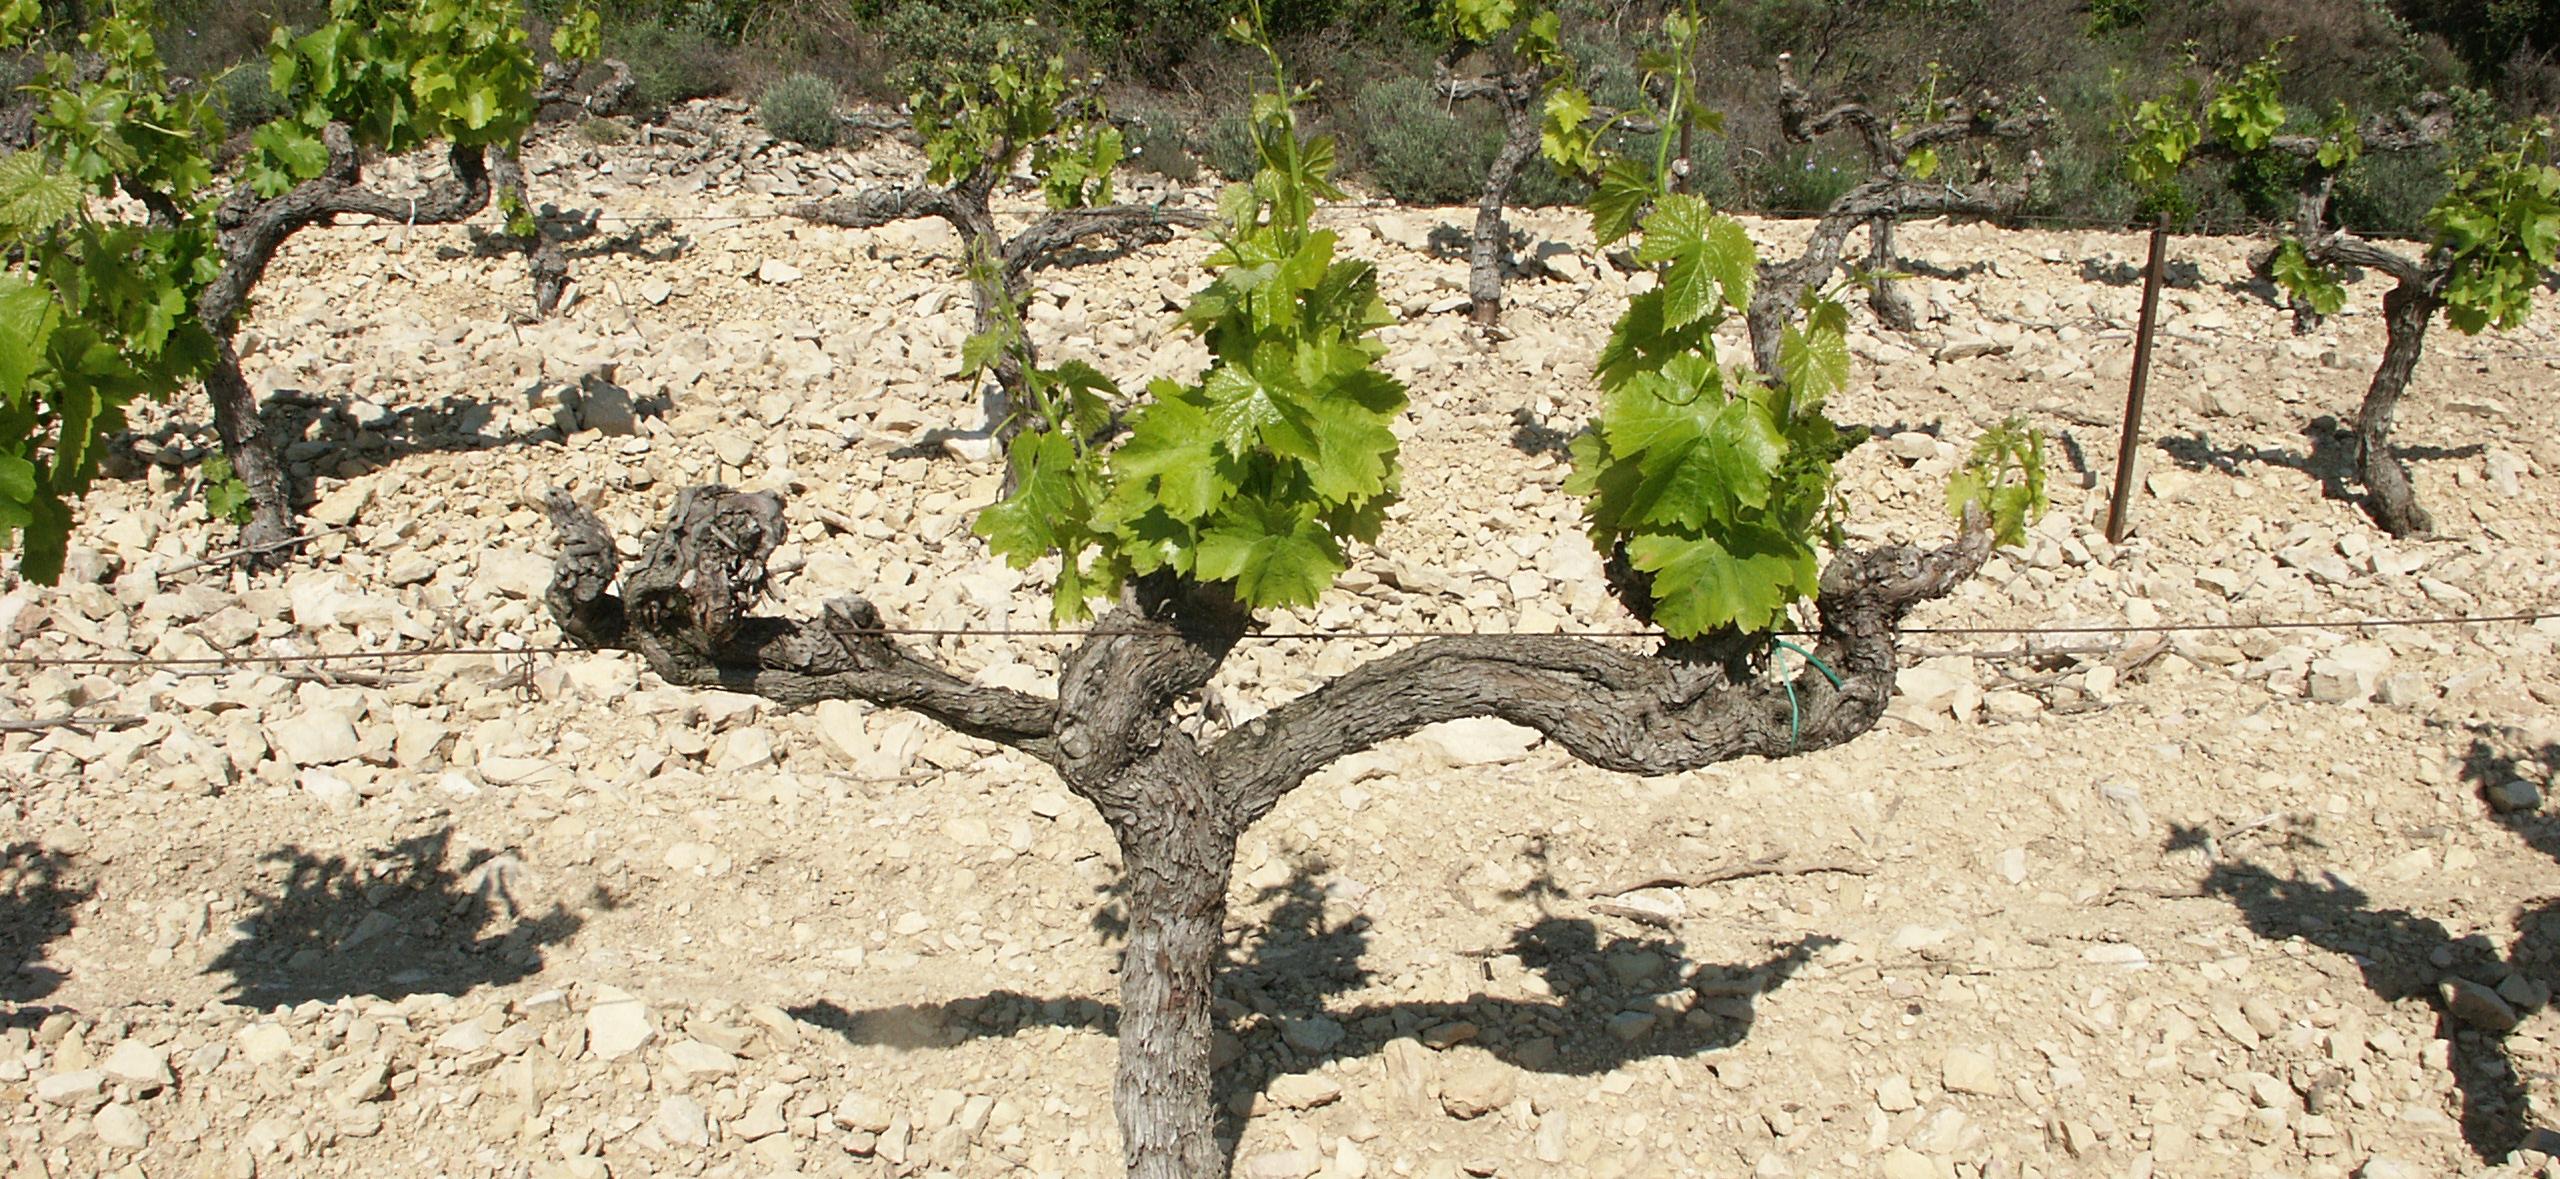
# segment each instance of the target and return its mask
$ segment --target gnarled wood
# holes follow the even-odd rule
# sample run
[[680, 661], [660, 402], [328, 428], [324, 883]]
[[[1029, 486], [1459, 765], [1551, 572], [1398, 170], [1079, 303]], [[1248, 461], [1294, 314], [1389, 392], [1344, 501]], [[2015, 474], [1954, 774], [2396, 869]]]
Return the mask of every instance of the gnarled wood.
[[2431, 535], [2432, 518], [2418, 503], [2406, 468], [2390, 449], [2390, 435], [2398, 406], [2422, 356], [2425, 333], [2443, 302], [2443, 292], [2453, 264], [2450, 253], [2438, 247], [2421, 261], [2341, 231], [2309, 243], [2305, 255], [2316, 264], [2369, 268], [2393, 276], [2396, 285], [2383, 296], [2387, 343], [2361, 406], [2356, 427], [2358, 477], [2367, 490], [2369, 511], [2387, 532], [2400, 537]]
[[255, 394], [241, 371], [233, 338], [250, 294], [284, 242], [300, 229], [349, 214], [420, 224], [447, 224], [463, 221], [487, 206], [492, 191], [483, 148], [454, 146], [448, 150], [449, 174], [416, 196], [393, 196], [365, 189], [351, 133], [343, 124], [330, 124], [321, 135], [329, 157], [322, 174], [272, 198], [260, 198], [244, 184], [229, 195], [215, 215], [223, 253], [223, 269], [197, 298], [197, 315], [219, 342], [215, 363], [204, 380], [226, 456], [249, 492], [251, 516], [240, 543], [256, 562], [282, 562], [296, 533], [283, 450], [286, 438], [263, 423]]
[[1862, 102], [1841, 102], [1821, 108], [1796, 79], [1791, 54], [1778, 58], [1780, 125], [1788, 139], [1802, 144], [1845, 127], [1855, 134], [1871, 170], [1870, 179], [1842, 195], [1825, 211], [1803, 251], [1792, 261], [1763, 261], [1746, 315], [1757, 368], [1774, 379], [1781, 377], [1779, 355], [1784, 324], [1806, 291], [1826, 283], [1840, 266], [1847, 233], [1863, 224], [1869, 231], [1870, 302], [1882, 323], [1905, 332], [1917, 327], [1917, 317], [1887, 276], [1898, 267], [1892, 240], [1892, 226], [1901, 217], [1919, 215], [1997, 216], [2022, 204], [2042, 166], [2041, 156], [2029, 151], [2021, 175], [2005, 182], [1985, 176], [1964, 184], [1912, 178], [1907, 162], [1916, 150], [1966, 142], [2026, 142], [2042, 134], [2052, 123], [2052, 114], [2040, 101], [2024, 111], [2013, 111], [1998, 97], [1984, 94], [1940, 119], [1896, 132], [1890, 121]]
[[750, 614], [783, 524], [777, 498], [699, 487], [680, 494], [667, 526], [627, 572], [600, 521], [561, 492], [548, 499], [564, 548], [546, 605], [575, 642], [636, 651], [667, 681], [753, 693], [789, 705], [843, 697], [909, 709], [1044, 759], [1105, 818], [1122, 850], [1130, 927], [1121, 967], [1120, 1061], [1114, 1092], [1129, 1174], [1154, 1179], [1197, 1179], [1222, 1173], [1227, 1147], [1216, 1139], [1211, 1075], [1212, 993], [1238, 836], [1316, 769], [1343, 755], [1441, 720], [1494, 715], [1537, 727], [1581, 759], [1646, 774], [1692, 768], [1746, 753], [1782, 756], [1844, 742], [1874, 726], [1894, 688], [1894, 626], [1912, 605], [1943, 594], [1981, 565], [1991, 544], [1984, 518], [1973, 512], [1956, 543], [1928, 552], [1899, 547], [1836, 557], [1821, 580], [1819, 656], [1842, 678], [1838, 687], [1809, 670], [1785, 679], [1743, 675], [1735, 659], [1696, 659], [1694, 645], [1672, 644], [1652, 655], [1575, 639], [1527, 636], [1444, 638], [1374, 662], [1204, 745], [1181, 720], [1251, 621], [1228, 590], [1161, 575], [1140, 580], [1064, 661], [1057, 701], [969, 683], [894, 644], [862, 598], [837, 599], [817, 621], [795, 622]]
[[560, 492], [546, 504], [555, 524], [569, 541], [547, 603], [575, 641], [636, 652], [668, 683], [754, 694], [787, 706], [807, 706], [826, 699], [858, 699], [920, 713], [963, 733], [1012, 746], [1054, 762], [1055, 704], [1013, 690], [977, 685], [903, 649], [884, 634], [878, 610], [858, 596], [830, 601], [819, 619], [802, 623], [747, 614], [764, 587], [764, 563], [781, 537], [779, 500], [768, 493], [745, 496], [717, 486], [692, 488], [680, 495], [666, 527], [623, 578], [624, 592], [618, 598], [605, 592], [619, 564], [608, 535], [593, 515]]

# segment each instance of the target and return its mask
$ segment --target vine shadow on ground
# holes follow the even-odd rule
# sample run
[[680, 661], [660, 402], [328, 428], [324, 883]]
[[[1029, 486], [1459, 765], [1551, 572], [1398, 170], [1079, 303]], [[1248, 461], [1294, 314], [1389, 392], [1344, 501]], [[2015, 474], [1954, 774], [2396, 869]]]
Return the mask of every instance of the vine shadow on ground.
[[[2324, 414], [2312, 419], [2302, 430], [2309, 448], [2299, 451], [2284, 447], [2217, 446], [2203, 437], [2170, 435], [2160, 438], [2157, 445], [2187, 470], [2215, 470], [2227, 475], [2242, 475], [2244, 465], [2253, 463], [2286, 468], [2312, 476], [2320, 482], [2324, 499], [2361, 504], [2367, 499], [2356, 475], [2356, 439], [2352, 427], [2334, 416]], [[2451, 447], [2394, 445], [2391, 450], [2406, 463], [2477, 457], [2485, 451], [2481, 443]]]
[[[515, 899], [526, 870], [515, 856], [497, 849], [473, 846], [456, 857], [450, 827], [412, 837], [364, 859], [318, 855], [290, 845], [262, 858], [281, 867], [282, 880], [244, 927], [248, 936], [225, 949], [207, 969], [233, 975], [233, 1002], [269, 1008], [363, 994], [392, 999], [415, 993], [462, 994], [480, 986], [512, 983], [542, 968], [543, 947], [562, 942], [584, 925], [586, 919], [556, 904], [547, 913], [530, 913]], [[612, 909], [612, 897], [599, 893], [592, 900], [596, 908]]]
[[[2493, 988], [2515, 974], [2548, 987], [2560, 962], [2560, 900], [2539, 897], [2519, 906], [2513, 921], [2518, 935], [2512, 954], [2503, 955], [2487, 936], [2456, 936], [2437, 919], [2375, 905], [2367, 893], [2333, 874], [2316, 879], [2280, 876], [2250, 862], [2224, 861], [2213, 866], [2200, 891], [2232, 902], [2255, 934], [2266, 939], [2299, 938], [2355, 961], [2372, 992], [2389, 1002], [2422, 997], [2439, 1011], [2435, 1037], [2447, 1043], [2460, 1102], [2463, 1140], [2483, 1160], [2494, 1164], [2522, 1145], [2546, 1151], [2560, 1144], [2552, 1128], [2531, 1126], [2527, 1094], [2502, 1030], [2457, 1018], [2439, 992], [2439, 982], [2458, 978]], [[2474, 741], [2464, 773], [2484, 789], [2518, 778], [2523, 759], [2498, 754], [2487, 741]], [[2501, 816], [2500, 822], [2541, 853], [2560, 859], [2560, 820], [2528, 812]], [[2560, 764], [2560, 745], [2545, 745], [2537, 755], [2546, 776]], [[2200, 833], [2180, 830], [2170, 841], [2171, 849], [2197, 845]]]
[[[2140, 287], [2144, 280], [2144, 264], [2119, 259], [2084, 258], [2079, 262], [2078, 275], [2084, 283], [2121, 287]], [[2200, 289], [2204, 281], [2201, 269], [2193, 260], [2165, 259], [2163, 266], [2163, 284], [2166, 288], [2189, 291]]]
[[[1367, 982], [1368, 919], [1362, 914], [1329, 915], [1325, 877], [1328, 864], [1301, 863], [1285, 883], [1260, 892], [1255, 903], [1277, 902], [1250, 949], [1218, 971], [1216, 999], [1218, 1134], [1231, 1159], [1258, 1098], [1275, 1079], [1337, 1059], [1382, 1055], [1399, 1038], [1461, 1039], [1520, 1069], [1555, 1075], [1599, 1075], [1640, 1059], [1691, 1056], [1740, 1043], [1756, 1021], [1755, 998], [1781, 985], [1835, 939], [1818, 935], [1795, 939], [1756, 963], [1697, 965], [1674, 975], [1684, 960], [1682, 943], [1670, 938], [1609, 936], [1591, 919], [1548, 915], [1517, 931], [1502, 949], [1463, 952], [1481, 968], [1513, 959], [1559, 999], [1501, 998], [1478, 992], [1463, 1000], [1405, 1000], [1334, 1009], [1328, 1001]], [[962, 999], [853, 1010], [823, 999], [791, 1008], [794, 1017], [832, 1030], [854, 1044], [913, 1050], [1014, 1035], [1033, 1027], [1079, 1028], [1117, 1034], [1118, 1005], [1105, 1000], [996, 990]], [[1546, 900], [1564, 894], [1542, 875], [1508, 899]], [[1655, 1011], [1646, 1005], [1657, 995], [1695, 996], [1691, 1012]], [[1647, 1030], [1631, 1026], [1630, 1017], [1655, 1021]], [[1097, 921], [1107, 935], [1117, 922]]]
[[[94, 895], [93, 887], [72, 882], [69, 855], [45, 849], [31, 841], [0, 846], [0, 937], [0, 1002], [14, 1007], [44, 998], [58, 988], [64, 975], [40, 959], [45, 946], [71, 929], [73, 910]], [[0, 1027], [14, 1026], [22, 1017], [40, 1012], [14, 1010], [0, 1014]]]

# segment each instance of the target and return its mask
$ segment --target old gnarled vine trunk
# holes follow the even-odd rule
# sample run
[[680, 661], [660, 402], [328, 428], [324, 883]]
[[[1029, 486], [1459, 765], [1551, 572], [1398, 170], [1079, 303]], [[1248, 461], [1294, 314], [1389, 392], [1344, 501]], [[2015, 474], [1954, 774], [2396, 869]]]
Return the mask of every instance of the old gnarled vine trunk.
[[1584, 762], [1619, 771], [1669, 774], [1745, 755], [1780, 757], [1836, 745], [1872, 729], [1890, 699], [1896, 675], [1895, 627], [1910, 607], [1943, 594], [1980, 567], [1991, 541], [1978, 512], [1953, 544], [1927, 552], [1898, 547], [1841, 554], [1823, 571], [1816, 656], [1840, 677], [1755, 675], [1690, 643], [1647, 654], [1560, 636], [1460, 636], [1432, 639], [1361, 666], [1242, 725], [1216, 732], [1181, 723], [1252, 619], [1225, 588], [1161, 576], [1139, 579], [1063, 662], [1056, 699], [975, 684], [896, 643], [865, 599], [837, 598], [809, 622], [752, 615], [770, 555], [785, 534], [779, 498], [700, 486], [680, 495], [667, 525], [627, 570], [599, 519], [561, 492], [549, 500], [563, 549], [546, 603], [567, 636], [584, 645], [635, 651], [668, 683], [753, 693], [789, 706], [845, 697], [916, 711], [969, 735], [1011, 746], [1045, 762], [1108, 823], [1121, 850], [1130, 928], [1122, 959], [1116, 1106], [1129, 1173], [1147, 1179], [1204, 1179], [1224, 1173], [1232, 1144], [1217, 1140], [1210, 1052], [1226, 902], [1238, 838], [1311, 774], [1339, 758], [1441, 721], [1490, 715], [1534, 728]]
[[2425, 331], [2442, 302], [2429, 283], [2402, 281], [2384, 295], [2383, 306], [2387, 336], [2385, 350], [2361, 406], [2356, 425], [2358, 475], [2368, 493], [2370, 510], [2379, 524], [2396, 538], [2432, 534], [2433, 518], [2419, 506], [2406, 468], [2391, 451], [2390, 436], [2396, 411], [2422, 355]]
[[391, 196], [364, 188], [352, 133], [342, 124], [331, 124], [321, 135], [329, 160], [322, 174], [272, 198], [259, 198], [243, 185], [215, 213], [224, 257], [222, 271], [197, 299], [197, 315], [219, 341], [215, 363], [204, 379], [225, 453], [249, 494], [251, 517], [242, 534], [242, 549], [250, 561], [277, 560], [298, 534], [292, 515], [292, 487], [284, 457], [285, 436], [262, 420], [257, 396], [241, 369], [234, 339], [251, 293], [284, 242], [301, 229], [346, 214], [414, 224], [453, 224], [467, 219], [486, 207], [493, 191], [484, 148], [455, 146], [448, 150], [449, 174], [416, 196]]

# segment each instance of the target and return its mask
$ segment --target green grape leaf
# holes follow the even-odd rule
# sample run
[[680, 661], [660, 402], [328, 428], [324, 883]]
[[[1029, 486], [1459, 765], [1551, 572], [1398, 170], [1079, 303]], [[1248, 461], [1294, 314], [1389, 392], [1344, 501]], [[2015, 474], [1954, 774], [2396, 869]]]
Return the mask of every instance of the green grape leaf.
[[1159, 505], [1175, 520], [1199, 521], [1237, 489], [1221, 477], [1223, 469], [1215, 454], [1219, 436], [1205, 413], [1191, 404], [1171, 382], [1159, 382], [1155, 400], [1137, 410], [1130, 418], [1131, 436], [1109, 456], [1109, 468], [1114, 483], [1124, 496]]
[[29, 460], [14, 454], [0, 453], [0, 499], [20, 507], [19, 527], [25, 523], [24, 508], [35, 500], [38, 488], [37, 469]]
[[26, 404], [29, 381], [44, 365], [45, 352], [58, 318], [58, 309], [49, 291], [12, 274], [0, 273], [0, 406], [17, 408]]
[[2334, 315], [2343, 308], [2347, 296], [2342, 278], [2336, 271], [2311, 262], [2300, 239], [2288, 238], [2279, 245], [2269, 263], [2270, 275], [2279, 285], [2301, 299], [2320, 315]]
[[1940, 166], [1940, 155], [1934, 147], [1923, 146], [1913, 149], [1904, 159], [1904, 170], [1912, 180], [1926, 182], [1934, 177]]
[[1656, 181], [1643, 164], [1621, 157], [1608, 159], [1603, 165], [1589, 204], [1597, 247], [1606, 248], [1634, 233], [1640, 212], [1660, 193]]
[[1078, 486], [1076, 446], [1064, 435], [1052, 432], [1023, 432], [1008, 445], [1008, 463], [1016, 484], [1012, 495], [980, 511], [972, 530], [987, 541], [991, 552], [1006, 558], [1016, 568], [1023, 568], [1052, 551], [1076, 546], [1070, 543], [1082, 534], [1089, 505], [1083, 488]]
[[1814, 406], [1846, 387], [1851, 370], [1851, 359], [1844, 331], [1815, 324], [1789, 326], [1781, 332], [1780, 364], [1792, 406], [1801, 409]]
[[1206, 581], [1235, 581], [1240, 598], [1255, 607], [1312, 606], [1347, 565], [1332, 534], [1311, 512], [1273, 504], [1245, 502], [1224, 513], [1201, 536], [1193, 574]]
[[70, 175], [47, 170], [40, 151], [24, 150], [0, 156], [0, 234], [14, 237], [34, 234], [53, 227], [78, 214], [84, 206], [84, 196], [79, 181]]
[[1640, 536], [1627, 543], [1628, 556], [1635, 567], [1652, 575], [1657, 621], [1673, 638], [1692, 638], [1728, 627], [1748, 632], [1767, 631], [1782, 622], [1789, 603], [1815, 590], [1819, 573], [1811, 549], [1765, 529], [1749, 529], [1717, 537], [1657, 533]]
[[2027, 428], [2022, 418], [2012, 418], [1980, 436], [1964, 466], [1951, 478], [1948, 495], [1949, 511], [1960, 521], [1969, 507], [1979, 507], [1988, 516], [1996, 545], [2023, 545], [2027, 526], [2048, 509], [2043, 432]]

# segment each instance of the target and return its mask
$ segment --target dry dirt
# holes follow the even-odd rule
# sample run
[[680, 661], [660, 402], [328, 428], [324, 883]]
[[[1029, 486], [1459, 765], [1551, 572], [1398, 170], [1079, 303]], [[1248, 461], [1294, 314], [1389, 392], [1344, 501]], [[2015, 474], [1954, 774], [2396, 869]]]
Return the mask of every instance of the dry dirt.
[[[566, 485], [636, 536], [684, 485], [716, 479], [788, 491], [796, 530], [776, 599], [794, 612], [855, 589], [910, 626], [1037, 625], [1043, 585], [991, 562], [966, 528], [997, 470], [907, 452], [929, 428], [973, 424], [951, 370], [968, 316], [953, 247], [935, 226], [821, 230], [775, 216], [800, 195], [915, 170], [910, 153], [803, 157], [736, 126], [703, 146], [545, 147], [537, 196], [606, 214], [563, 317], [529, 324], [521, 259], [474, 256], [465, 231], [361, 225], [303, 234], [261, 290], [249, 369], [300, 428], [327, 536], [290, 570], [250, 577], [198, 561], [228, 543], [188, 486], [211, 431], [196, 401], [138, 415], [131, 473], [88, 498], [72, 578], [0, 595], [0, 632], [12, 656], [181, 658], [494, 644], [532, 653], [328, 664], [8, 667], [0, 715], [141, 717], [129, 727], [0, 737], [0, 1116], [9, 1176], [1111, 1175], [1119, 1169], [1111, 1113], [1114, 863], [1102, 825], [1031, 760], [850, 704], [800, 714], [657, 684], [628, 656], [565, 653], [537, 602], [552, 545], [533, 495]], [[1929, 323], [1914, 337], [1857, 328], [1858, 375], [1833, 415], [1884, 435], [1847, 460], [1846, 514], [1856, 538], [1941, 536], [1945, 476], [1981, 426], [2019, 412], [2054, 435], [2054, 512], [1920, 626], [1991, 627], [2310, 620], [2307, 630], [1911, 636], [1904, 696], [1879, 731], [1836, 751], [1647, 780], [1584, 768], [1523, 729], [1464, 723], [1352, 758], [1301, 789], [1247, 839], [1234, 892], [1225, 1075], [1245, 1175], [2389, 1176], [2547, 1173], [2560, 1081], [2551, 902], [2560, 831], [2539, 801], [2560, 756], [2560, 622], [2360, 629], [2352, 619], [2544, 611], [2560, 600], [2560, 315], [2497, 338], [2435, 337], [2399, 434], [2442, 537], [2392, 542], [2344, 495], [2349, 417], [2379, 348], [2378, 282], [2310, 337], [2245, 283], [2244, 241], [2178, 239], [2132, 540], [2111, 547], [2096, 530], [2130, 350], [2138, 237], [1916, 225], [1903, 236]], [[1439, 211], [1348, 208], [1326, 214], [1409, 316], [1385, 334], [1416, 403], [1405, 424], [1408, 506], [1340, 589], [1274, 629], [1543, 629], [1621, 625], [1564, 495], [1557, 443], [1591, 411], [1590, 363], [1625, 290], [1565, 212], [1521, 219], [1556, 274], [1515, 281], [1511, 339], [1481, 344], [1458, 313], [1463, 263], [1426, 252]], [[1164, 329], [1206, 248], [1189, 242], [1042, 276], [1035, 336], [1123, 378], [1189, 373], [1203, 353]], [[1286, 640], [1247, 645], [1217, 686], [1249, 713], [1396, 644]], [[1044, 687], [1056, 640], [932, 639], [940, 658], [989, 682]], [[1778, 873], [1600, 897], [1614, 885], [1772, 858]]]

